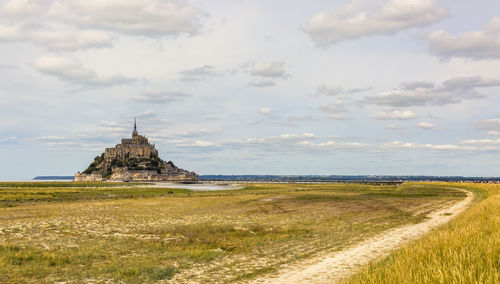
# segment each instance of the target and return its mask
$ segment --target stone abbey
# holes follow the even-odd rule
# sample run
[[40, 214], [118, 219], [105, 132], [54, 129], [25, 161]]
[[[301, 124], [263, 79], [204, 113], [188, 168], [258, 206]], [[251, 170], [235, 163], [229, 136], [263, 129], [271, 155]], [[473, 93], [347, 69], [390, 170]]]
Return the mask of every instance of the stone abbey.
[[120, 144], [118, 144], [113, 148], [106, 148], [104, 152], [99, 156], [95, 157], [94, 160], [86, 170], [81, 173], [79, 171], [75, 176], [74, 181], [102, 181], [106, 180], [115, 181], [166, 181], [197, 182], [198, 176], [196, 173], [177, 168], [171, 161], [167, 162], [160, 159], [158, 151], [154, 144], [150, 144], [147, 138], [138, 134], [136, 122], [135, 120], [131, 139], [122, 139]]

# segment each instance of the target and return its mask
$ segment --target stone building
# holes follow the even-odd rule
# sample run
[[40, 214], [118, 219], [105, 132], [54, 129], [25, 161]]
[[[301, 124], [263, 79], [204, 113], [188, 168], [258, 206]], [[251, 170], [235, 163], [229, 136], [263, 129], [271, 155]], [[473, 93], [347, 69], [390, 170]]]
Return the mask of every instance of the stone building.
[[168, 181], [197, 182], [198, 176], [196, 173], [177, 168], [171, 161], [165, 162], [159, 158], [159, 154], [154, 144], [150, 144], [147, 138], [138, 134], [136, 121], [134, 121], [134, 126], [131, 139], [122, 139], [120, 144], [116, 144], [114, 148], [106, 148], [103, 154], [94, 158], [94, 160], [84, 172], [75, 174], [74, 181], [100, 181], [104, 180], [119, 181]]
[[137, 130], [136, 121], [134, 121], [134, 128], [132, 134], [132, 139], [122, 139], [120, 144], [118, 144], [113, 148], [106, 148], [104, 154], [104, 159], [105, 163], [109, 164], [116, 159], [123, 162], [128, 159], [133, 158], [140, 159], [144, 158], [148, 159], [154, 156], [158, 156], [158, 151], [155, 149], [155, 145], [149, 143], [147, 138], [143, 136], [138, 134]]

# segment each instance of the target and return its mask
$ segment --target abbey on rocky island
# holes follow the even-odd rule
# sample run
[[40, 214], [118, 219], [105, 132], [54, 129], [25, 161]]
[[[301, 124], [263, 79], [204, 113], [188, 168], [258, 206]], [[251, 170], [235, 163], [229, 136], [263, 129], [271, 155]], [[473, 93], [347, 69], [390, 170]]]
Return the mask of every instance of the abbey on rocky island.
[[134, 128], [132, 134], [132, 139], [122, 139], [120, 144], [118, 144], [113, 148], [106, 148], [104, 153], [94, 158], [94, 160], [86, 170], [80, 173], [75, 174], [74, 181], [160, 181], [198, 182], [198, 174], [178, 168], [171, 161], [165, 162], [159, 158], [159, 154], [154, 144], [150, 144], [147, 138], [138, 134], [136, 122], [134, 120]]

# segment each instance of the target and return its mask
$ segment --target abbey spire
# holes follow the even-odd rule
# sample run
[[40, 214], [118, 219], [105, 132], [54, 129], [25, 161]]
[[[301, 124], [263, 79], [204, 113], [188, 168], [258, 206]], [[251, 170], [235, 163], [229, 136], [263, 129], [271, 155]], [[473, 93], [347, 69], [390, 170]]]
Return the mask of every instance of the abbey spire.
[[132, 137], [137, 137], [138, 135], [138, 133], [136, 125], [136, 118], [134, 118], [134, 129], [132, 133]]

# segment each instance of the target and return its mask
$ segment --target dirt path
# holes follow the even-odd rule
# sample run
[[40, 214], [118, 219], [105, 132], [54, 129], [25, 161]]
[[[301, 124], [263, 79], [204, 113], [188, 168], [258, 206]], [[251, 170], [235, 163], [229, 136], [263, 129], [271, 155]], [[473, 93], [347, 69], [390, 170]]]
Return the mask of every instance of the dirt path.
[[363, 266], [373, 261], [378, 260], [388, 255], [409, 240], [415, 239], [435, 228], [449, 221], [468, 207], [473, 199], [473, 195], [471, 192], [456, 188], [459, 190], [467, 193], [467, 197], [463, 200], [456, 203], [451, 206], [443, 207], [427, 215], [429, 219], [421, 223], [409, 225], [393, 229], [372, 237], [354, 246], [341, 251], [334, 252], [301, 262], [286, 266], [275, 275], [266, 275], [263, 277], [252, 281], [251, 283], [331, 283], [347, 277], [357, 271]]

